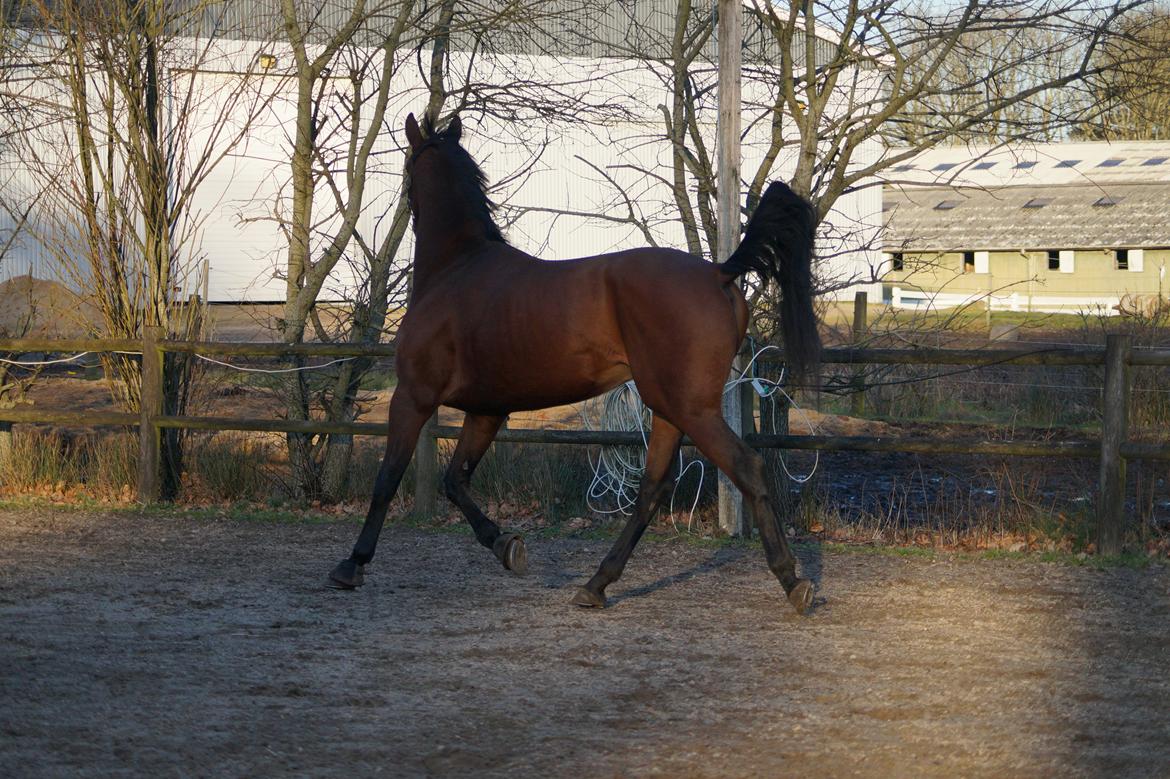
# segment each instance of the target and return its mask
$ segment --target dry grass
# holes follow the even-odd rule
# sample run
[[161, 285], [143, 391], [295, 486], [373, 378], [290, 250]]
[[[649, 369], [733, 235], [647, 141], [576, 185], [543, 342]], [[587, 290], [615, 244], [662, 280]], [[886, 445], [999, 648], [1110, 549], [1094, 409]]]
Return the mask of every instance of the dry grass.
[[89, 433], [73, 435], [51, 430], [17, 428], [11, 435], [11, 455], [0, 463], [0, 492], [9, 495], [38, 495], [60, 500], [83, 498], [101, 501], [127, 502], [133, 498], [132, 486], [136, 479], [137, 457], [137, 438], [127, 433]]
[[[846, 464], [830, 465], [823, 461], [816, 478], [797, 493], [779, 476], [774, 487], [779, 510], [795, 534], [855, 543], [975, 550], [1092, 552], [1092, 500], [1066, 495], [1054, 497], [1047, 481], [1050, 469], [1039, 463], [989, 463], [940, 479], [926, 471], [902, 471], [887, 463], [875, 472], [877, 486], [860, 490], [834, 481]], [[508, 527], [531, 531], [613, 533], [625, 520], [625, 515], [591, 511], [584, 497], [593, 473], [584, 448], [576, 446], [501, 445], [488, 452], [474, 477], [473, 492], [487, 513]], [[133, 435], [75, 435], [18, 428], [13, 438], [13, 456], [0, 466], [0, 491], [7, 495], [34, 495], [59, 500], [133, 501], [136, 441]], [[227, 432], [191, 439], [179, 500], [187, 505], [230, 504], [294, 508], [281, 436]], [[662, 511], [652, 528], [653, 532], [703, 538], [719, 537], [715, 471], [708, 463], [701, 485], [696, 470], [689, 473], [674, 496], [673, 512]], [[1161, 555], [1170, 553], [1170, 528], [1158, 521], [1166, 468], [1136, 467], [1131, 480], [1140, 521], [1133, 523], [1130, 547]], [[357, 515], [363, 513], [380, 459], [381, 442], [365, 438], [355, 449], [348, 496], [332, 511]], [[391, 510], [394, 515], [406, 515], [413, 508], [414, 470], [409, 468]], [[440, 496], [438, 524], [462, 524], [462, 516]], [[441, 468], [453, 445], [448, 442], [440, 448]]]
[[276, 451], [276, 445], [271, 436], [260, 436], [234, 431], [225, 431], [206, 437], [189, 439], [186, 457], [186, 470], [181, 481], [184, 500], [196, 502], [217, 502], [258, 501], [271, 492], [273, 481], [270, 464]]

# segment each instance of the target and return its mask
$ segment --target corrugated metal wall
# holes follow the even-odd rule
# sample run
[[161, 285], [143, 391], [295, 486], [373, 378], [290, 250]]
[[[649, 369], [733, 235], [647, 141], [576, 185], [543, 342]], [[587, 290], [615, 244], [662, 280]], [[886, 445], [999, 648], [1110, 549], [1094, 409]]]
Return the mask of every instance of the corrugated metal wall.
[[[655, 178], [636, 174], [636, 168], [659, 173], [669, 169], [669, 146], [660, 139], [658, 104], [665, 101], [660, 79], [644, 61], [605, 59], [629, 47], [669, 38], [675, 5], [673, 1], [592, 3], [557, 0], [542, 5], [538, 15], [558, 18], [563, 27], [527, 32], [513, 41], [516, 52], [481, 57], [471, 78], [560, 81], [567, 90], [607, 95], [627, 106], [628, 117], [603, 123], [543, 120], [517, 124], [473, 113], [466, 117], [466, 145], [494, 182], [529, 168], [528, 174], [502, 187], [493, 197], [508, 203], [500, 215], [511, 241], [520, 248], [547, 258], [569, 258], [646, 244], [638, 228], [618, 221], [629, 213], [623, 197], [599, 171], [604, 171], [625, 190], [661, 245], [686, 247], [668, 188]], [[186, 259], [210, 266], [210, 298], [215, 301], [278, 301], [284, 299], [285, 240], [276, 217], [287, 213], [291, 201], [288, 161], [294, 113], [293, 85], [274, 77], [261, 82], [276, 94], [270, 106], [250, 127], [246, 141], [231, 152], [199, 188], [191, 208], [196, 235]], [[399, 71], [386, 133], [379, 139], [377, 161], [370, 174], [359, 230], [368, 243], [375, 246], [387, 230], [401, 182], [402, 121], [409, 110], [420, 111], [427, 96], [413, 60]], [[877, 187], [846, 195], [825, 225], [826, 261], [838, 276], [877, 260], [869, 246], [880, 224], [880, 191]], [[192, 124], [197, 128], [221, 122], [222, 100], [234, 88], [232, 70], [248, 69], [260, 50], [288, 54], [276, 46], [238, 38], [219, 42], [219, 63], [197, 74], [197, 91], [207, 96]], [[255, 32], [275, 20], [276, 0], [246, 3], [228, 2], [205, 7], [198, 19], [204, 30]], [[28, 272], [52, 278], [51, 256], [34, 241], [22, 246], [0, 273]], [[328, 297], [345, 300], [364, 260], [354, 251], [339, 267], [328, 287]], [[36, 191], [38, 185], [15, 160], [1, 158], [6, 189]], [[761, 158], [765, 123], [760, 123], [745, 139], [743, 171], [750, 176]], [[340, 23], [350, 8], [338, 2], [318, 5], [317, 23], [323, 28]], [[322, 184], [319, 214], [324, 214], [333, 197]], [[781, 177], [794, 166], [782, 157], [772, 177]], [[574, 40], [570, 32], [584, 24], [592, 34]], [[335, 221], [316, 224], [318, 235], [326, 235]], [[768, 87], [760, 84], [744, 90], [748, 99]], [[707, 123], [704, 132], [713, 148], [714, 126]], [[536, 55], [548, 46], [557, 56]], [[587, 218], [579, 214], [605, 214], [611, 218]], [[401, 256], [411, 254], [409, 235]]]

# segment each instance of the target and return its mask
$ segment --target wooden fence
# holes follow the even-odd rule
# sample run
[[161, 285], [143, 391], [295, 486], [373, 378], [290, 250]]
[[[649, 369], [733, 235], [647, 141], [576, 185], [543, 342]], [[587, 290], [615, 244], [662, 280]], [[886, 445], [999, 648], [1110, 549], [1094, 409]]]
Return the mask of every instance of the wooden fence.
[[[1170, 460], [1170, 444], [1135, 443], [1127, 440], [1128, 405], [1131, 392], [1130, 366], [1170, 366], [1170, 349], [1132, 349], [1129, 336], [1110, 334], [1105, 347], [960, 349], [923, 348], [905, 349], [835, 348], [824, 350], [823, 363], [851, 365], [990, 365], [1104, 366], [1103, 422], [1100, 440], [1036, 441], [997, 441], [947, 438], [796, 435], [748, 433], [744, 439], [753, 447], [828, 451], [946, 453], [997, 456], [1100, 458], [1097, 512], [1097, 548], [1106, 555], [1120, 552], [1125, 531], [1125, 465], [1131, 459]], [[138, 427], [139, 433], [138, 499], [146, 504], [158, 500], [161, 468], [160, 439], [162, 429], [217, 430], [385, 435], [385, 423], [338, 423], [255, 418], [168, 415], [164, 413], [163, 354], [169, 352], [232, 357], [284, 357], [295, 355], [332, 358], [393, 356], [389, 345], [194, 342], [163, 339], [159, 328], [148, 328], [142, 341], [107, 339], [0, 339], [0, 353], [134, 352], [142, 354], [142, 399], [140, 413], [45, 410], [34, 408], [0, 409], [0, 423], [42, 423], [69, 425]], [[495, 440], [504, 443], [615, 445], [642, 445], [642, 436], [636, 432], [504, 428]], [[417, 451], [416, 505], [422, 513], [434, 512], [439, 477], [436, 440], [457, 438], [461, 428], [438, 425], [435, 418], [426, 426]], [[744, 384], [741, 391], [751, 393], [750, 385]]]

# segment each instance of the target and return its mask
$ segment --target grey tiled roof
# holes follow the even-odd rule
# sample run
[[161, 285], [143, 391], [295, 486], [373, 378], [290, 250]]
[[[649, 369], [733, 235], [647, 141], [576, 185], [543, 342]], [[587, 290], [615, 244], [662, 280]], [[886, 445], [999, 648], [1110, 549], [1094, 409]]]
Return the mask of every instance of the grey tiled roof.
[[[1096, 185], [1016, 186], [993, 189], [938, 187], [910, 188], [885, 187], [883, 198], [884, 218], [888, 225], [883, 242], [886, 251], [935, 251], [1106, 248], [1129, 247], [1170, 247], [1170, 182]], [[1037, 199], [1051, 200], [1042, 207], [1024, 208], [1025, 204]], [[943, 201], [959, 201], [952, 209], [940, 210], [935, 207]], [[1118, 201], [1112, 206], [1093, 205], [1104, 197]]]
[[[1066, 142], [1031, 144], [940, 146], [920, 153], [914, 157], [894, 165], [883, 174], [888, 182], [900, 185], [988, 187], [1127, 183], [1150, 182], [1170, 183], [1170, 141]], [[892, 155], [905, 151], [892, 146], [888, 151]]]

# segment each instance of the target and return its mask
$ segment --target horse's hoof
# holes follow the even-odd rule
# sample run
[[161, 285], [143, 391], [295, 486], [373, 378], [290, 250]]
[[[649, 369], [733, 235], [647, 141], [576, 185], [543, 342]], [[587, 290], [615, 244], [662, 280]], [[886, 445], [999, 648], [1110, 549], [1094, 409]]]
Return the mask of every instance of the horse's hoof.
[[798, 613], [802, 615], [807, 614], [812, 604], [814, 592], [814, 587], [811, 581], [802, 579], [797, 581], [797, 583], [787, 595], [789, 601]]
[[511, 533], [502, 533], [493, 544], [493, 552], [502, 563], [505, 568], [519, 575], [527, 574], [528, 562], [526, 548], [522, 538], [518, 535]]
[[364, 565], [360, 565], [351, 559], [346, 559], [339, 563], [329, 575], [325, 583], [328, 588], [351, 590], [361, 586], [364, 582]]
[[580, 587], [574, 595], [571, 602], [575, 605], [588, 608], [604, 608], [606, 604], [604, 596], [595, 593], [585, 587]]

